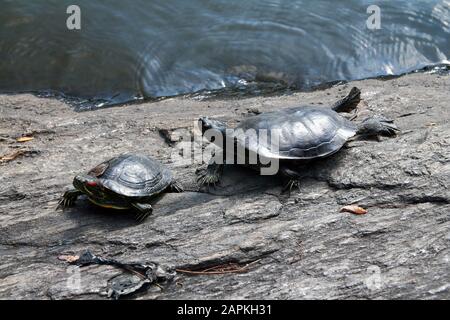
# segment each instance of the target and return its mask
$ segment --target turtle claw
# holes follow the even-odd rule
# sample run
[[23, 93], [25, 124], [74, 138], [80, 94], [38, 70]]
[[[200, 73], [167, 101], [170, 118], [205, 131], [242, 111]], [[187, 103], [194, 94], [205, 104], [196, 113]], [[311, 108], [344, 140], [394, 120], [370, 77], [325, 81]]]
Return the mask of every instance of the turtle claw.
[[182, 185], [175, 181], [176, 182], [173, 182], [170, 186], [170, 190], [175, 193], [180, 193], [184, 192], [184, 189]]
[[142, 223], [149, 215], [149, 213], [138, 213], [135, 218], [138, 223]]
[[66, 200], [63, 198], [59, 200], [57, 205], [55, 209], [55, 211], [58, 211], [60, 209], [64, 209], [64, 204], [62, 203]]
[[393, 126], [385, 126], [382, 132], [383, 135], [390, 136], [395, 136], [399, 130], [397, 127]]
[[150, 214], [151, 213], [142, 213], [140, 212], [136, 214], [135, 219], [138, 224], [142, 223]]
[[211, 172], [211, 171], [207, 169], [202, 169], [204, 170], [198, 170], [197, 173], [197, 182], [200, 186], [204, 186], [215, 187], [217, 186], [220, 180], [220, 175], [216, 172]]
[[287, 184], [283, 187], [282, 192], [283, 193], [288, 193], [290, 197], [293, 189], [296, 188], [300, 191], [301, 191], [300, 186], [300, 181], [296, 179], [292, 179], [287, 182]]
[[380, 130], [380, 134], [382, 135], [389, 136], [394, 136], [401, 130], [394, 124], [394, 120], [386, 118], [382, 116], [378, 116], [377, 119], [380, 123], [382, 127]]
[[142, 223], [146, 218], [152, 214], [153, 210], [152, 206], [150, 204], [146, 203], [134, 203], [130, 204], [137, 210], [136, 216], [136, 220], [138, 223]]
[[366, 135], [372, 135], [378, 138], [380, 135], [385, 136], [391, 137], [395, 135], [401, 130], [395, 125], [393, 120], [377, 115], [379, 116], [374, 116], [366, 119], [361, 123], [359, 129], [359, 133]]
[[55, 210], [59, 210], [60, 209], [64, 210], [65, 209], [73, 206], [79, 195], [82, 193], [76, 190], [69, 190], [68, 192], [67, 190], [59, 201], [57, 206]]

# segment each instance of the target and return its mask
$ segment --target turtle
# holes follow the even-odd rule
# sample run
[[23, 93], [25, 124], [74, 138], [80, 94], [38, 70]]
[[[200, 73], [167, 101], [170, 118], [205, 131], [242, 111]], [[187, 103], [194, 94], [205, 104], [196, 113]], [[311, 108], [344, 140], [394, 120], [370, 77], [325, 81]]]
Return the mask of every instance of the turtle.
[[[340, 113], [348, 113], [356, 108], [361, 99], [361, 90], [354, 87], [346, 97], [336, 102], [330, 107], [304, 105], [263, 113], [245, 118], [233, 129], [228, 128], [225, 122], [205, 117], [199, 119], [199, 128], [206, 139], [220, 147], [212, 157], [206, 169], [197, 170], [199, 185], [215, 186], [220, 180], [223, 173], [223, 169], [228, 159], [232, 159], [236, 162], [238, 152], [234, 152], [234, 158], [228, 158], [227, 146], [235, 151], [240, 147], [244, 152], [244, 160], [239, 163], [254, 169], [260, 169], [271, 160], [276, 160], [278, 164], [278, 173], [287, 179], [284, 191], [300, 186], [301, 171], [308, 162], [315, 159], [327, 157], [339, 151], [349, 139], [357, 135], [364, 136], [394, 136], [399, 130], [392, 120], [379, 115], [368, 117], [358, 124], [353, 122]], [[271, 137], [277, 128], [278, 143], [271, 143]], [[250, 154], [256, 155], [257, 161], [253, 163], [249, 163]], [[262, 139], [262, 132], [265, 132], [267, 139]], [[260, 159], [265, 159], [264, 164]]]
[[73, 183], [74, 189], [65, 192], [58, 205], [58, 208], [65, 208], [73, 206], [78, 197], [84, 194], [94, 204], [101, 207], [121, 210], [134, 209], [137, 213], [136, 219], [141, 222], [151, 214], [153, 210], [151, 203], [160, 194], [168, 192], [182, 192], [184, 188], [174, 179], [170, 170], [157, 161], [145, 155], [128, 153], [120, 155], [101, 163], [87, 173], [75, 176]]

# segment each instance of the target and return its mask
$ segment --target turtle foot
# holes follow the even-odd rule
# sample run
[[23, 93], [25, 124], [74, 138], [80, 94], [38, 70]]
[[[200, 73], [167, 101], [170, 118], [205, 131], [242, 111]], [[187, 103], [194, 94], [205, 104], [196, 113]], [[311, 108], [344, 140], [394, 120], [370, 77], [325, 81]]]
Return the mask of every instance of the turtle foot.
[[197, 171], [197, 181], [200, 186], [215, 186], [219, 183], [220, 179], [220, 174], [214, 172], [210, 172], [210, 171], [206, 169], [203, 170]]
[[298, 189], [300, 192], [300, 187], [301, 185], [299, 180], [297, 179], [290, 179], [283, 188], [282, 191], [283, 195], [284, 193], [288, 193], [290, 197], [290, 195], [293, 189]]
[[81, 194], [82, 193], [77, 190], [68, 190], [70, 191], [66, 191], [58, 203], [56, 210], [61, 209], [65, 209], [73, 206], [75, 203], [77, 199]]
[[146, 218], [152, 214], [153, 210], [152, 206], [150, 204], [142, 203], [133, 203], [132, 205], [137, 211], [136, 217], [136, 221], [139, 223], [143, 222]]
[[216, 186], [220, 181], [220, 177], [221, 179], [223, 169], [223, 165], [219, 164], [211, 164], [205, 169], [201, 169], [196, 171], [197, 177], [197, 183], [201, 186]]
[[301, 183], [300, 178], [301, 180], [302, 176], [298, 171], [285, 166], [284, 166], [280, 168], [280, 171], [282, 175], [286, 180], [287, 178], [287, 182], [285, 185], [282, 190], [282, 194], [287, 193], [290, 195], [292, 191], [294, 188], [300, 190]]
[[358, 134], [369, 136], [387, 136], [391, 137], [396, 135], [400, 131], [398, 127], [395, 125], [393, 120], [380, 116], [375, 116], [366, 119], [360, 124], [358, 130]]

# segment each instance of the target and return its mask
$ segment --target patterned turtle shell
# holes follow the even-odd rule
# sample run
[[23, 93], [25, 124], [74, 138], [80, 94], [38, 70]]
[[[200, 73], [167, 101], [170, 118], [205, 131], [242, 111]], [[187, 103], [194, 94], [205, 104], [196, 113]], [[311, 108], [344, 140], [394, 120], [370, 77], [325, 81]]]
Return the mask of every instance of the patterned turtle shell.
[[104, 162], [91, 170], [88, 174], [97, 177], [101, 182], [104, 187], [120, 195], [128, 197], [150, 197], [160, 193], [166, 189], [173, 181], [172, 173], [160, 163], [155, 160], [143, 155], [135, 154], [124, 154]]
[[235, 128], [232, 136], [239, 145], [259, 155], [267, 158], [290, 159], [309, 159], [328, 156], [338, 151], [351, 137], [356, 136], [357, 126], [333, 110], [327, 108], [311, 106], [302, 106], [265, 113], [245, 119]]

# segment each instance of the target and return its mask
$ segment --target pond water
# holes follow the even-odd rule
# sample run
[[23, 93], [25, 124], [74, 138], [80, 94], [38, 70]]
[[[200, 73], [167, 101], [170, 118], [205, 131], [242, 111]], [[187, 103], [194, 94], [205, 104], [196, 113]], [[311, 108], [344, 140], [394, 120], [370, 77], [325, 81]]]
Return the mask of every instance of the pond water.
[[[450, 0], [436, 1], [386, 1], [342, 0], [333, 1], [279, 0], [162, 0], [158, 1], [78, 0], [0, 0], [0, 91], [5, 92], [54, 90], [68, 95], [103, 101], [102, 105], [144, 98], [151, 98], [227, 88], [244, 90], [258, 84], [264, 84], [265, 89], [285, 87], [304, 89], [326, 82], [404, 73], [430, 64], [448, 62], [450, 54]], [[80, 9], [80, 30], [68, 30], [66, 7], [76, 3]], [[378, 21], [376, 11], [366, 12], [373, 3], [380, 8]]]

